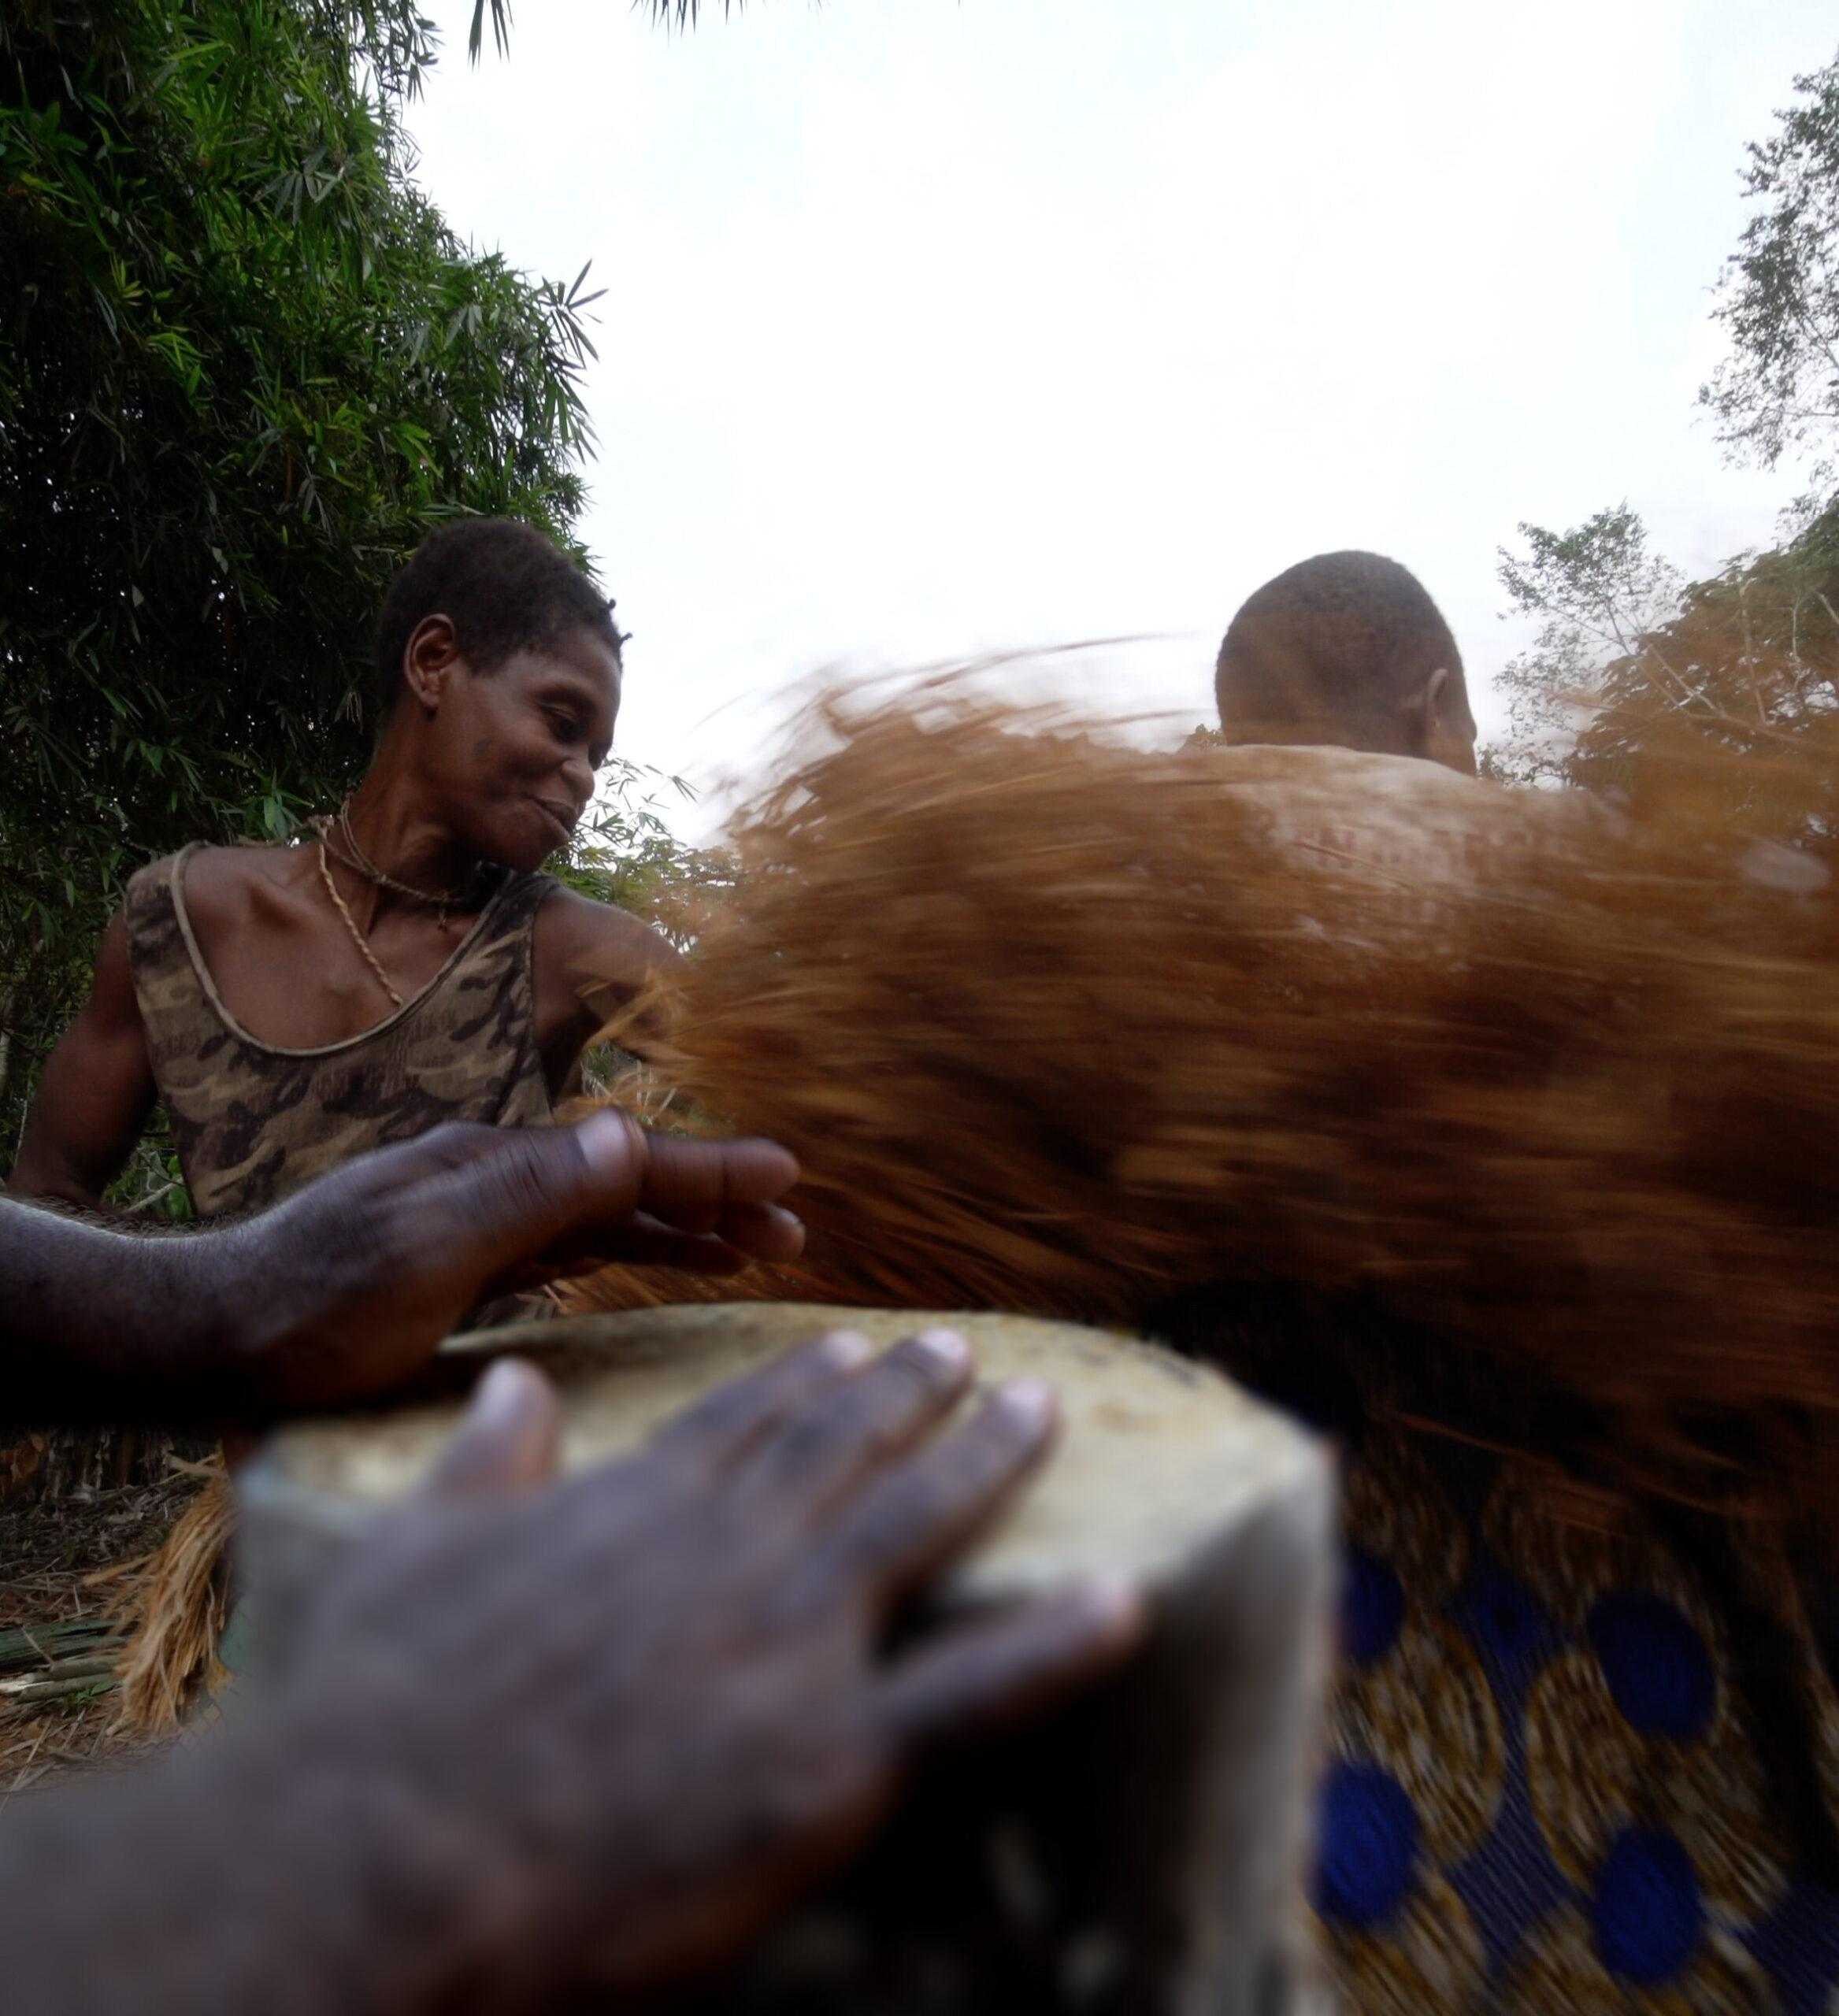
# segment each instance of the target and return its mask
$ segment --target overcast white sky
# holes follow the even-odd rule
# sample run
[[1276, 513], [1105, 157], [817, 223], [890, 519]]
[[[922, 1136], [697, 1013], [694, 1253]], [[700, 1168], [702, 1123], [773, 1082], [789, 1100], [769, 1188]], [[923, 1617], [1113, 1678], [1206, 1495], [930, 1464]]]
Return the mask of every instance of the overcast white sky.
[[1525, 519], [1559, 528], [1627, 497], [1678, 563], [1697, 573], [1767, 537], [1794, 480], [1726, 467], [1693, 398], [1716, 354], [1707, 294], [1740, 229], [1742, 148], [1839, 41], [1830, 0], [761, 0], [678, 37], [614, 0], [518, 0], [510, 57], [465, 64], [469, 0], [435, 0], [448, 53], [412, 119], [426, 184], [458, 232], [525, 268], [570, 278], [586, 260], [606, 287], [588, 395], [600, 441], [584, 534], [632, 636], [619, 740], [627, 754], [705, 784], [755, 760], [788, 684], [822, 665], [887, 668], [993, 648], [1153, 632], [1162, 640], [1106, 654], [1103, 693], [1117, 710], [1211, 719], [1211, 657], [1238, 601], [1292, 560], [1345, 545], [1388, 552], [1418, 572], [1453, 624], [1487, 728], [1489, 676], [1522, 639], [1499, 616], [1495, 551]]

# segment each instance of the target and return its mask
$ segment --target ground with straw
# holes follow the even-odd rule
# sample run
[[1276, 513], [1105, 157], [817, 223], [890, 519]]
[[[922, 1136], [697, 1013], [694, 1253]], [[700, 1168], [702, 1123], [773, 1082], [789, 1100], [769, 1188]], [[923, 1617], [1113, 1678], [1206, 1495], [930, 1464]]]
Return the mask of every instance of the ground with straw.
[[15, 1796], [139, 1753], [147, 1740], [121, 1727], [113, 1669], [120, 1650], [114, 1630], [138, 1603], [142, 1583], [172, 1529], [202, 1486], [198, 1477], [177, 1473], [163, 1481], [34, 1498], [22, 1492], [0, 1499], [0, 1807]]

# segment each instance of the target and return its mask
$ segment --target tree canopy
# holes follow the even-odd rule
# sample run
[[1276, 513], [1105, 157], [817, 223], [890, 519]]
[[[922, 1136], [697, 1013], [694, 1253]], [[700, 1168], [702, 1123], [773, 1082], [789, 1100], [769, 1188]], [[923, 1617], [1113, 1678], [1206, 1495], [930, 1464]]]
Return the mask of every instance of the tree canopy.
[[1645, 754], [1711, 747], [1754, 759], [1723, 768], [1731, 788], [1752, 795], [1758, 822], [1801, 841], [1830, 842], [1839, 832], [1839, 806], [1831, 799], [1839, 735], [1839, 57], [1824, 70], [1796, 80], [1796, 98], [1769, 138], [1749, 148], [1744, 191], [1757, 205], [1725, 268], [1716, 314], [1730, 338], [1730, 353], [1700, 395], [1731, 453], [1773, 465], [1792, 453], [1807, 458], [1811, 488], [1788, 513], [1789, 535], [1774, 550], [1740, 556], [1711, 577], [1689, 584], [1650, 547], [1645, 525], [1625, 502], [1562, 532], [1522, 524], [1522, 551], [1501, 551], [1500, 577], [1515, 610], [1538, 618], [1535, 641], [1500, 676], [1509, 705], [1509, 735], [1486, 755], [1492, 773], [1513, 782], [1634, 788]]
[[273, 835], [355, 780], [372, 746], [369, 631], [387, 578], [433, 523], [456, 512], [517, 513], [568, 539], [581, 505], [587, 295], [464, 246], [417, 187], [400, 111], [433, 54], [430, 24], [398, 0], [0, 0], [0, 535], [9, 561], [0, 577], [0, 1006], [13, 1065], [9, 1121], [29, 1062], [73, 1006], [95, 940], [132, 866], [188, 839]]
[[1764, 766], [1778, 794], [1792, 776], [1782, 799], [1785, 822], [1797, 836], [1835, 830], [1826, 798], [1839, 721], [1839, 505], [1822, 513], [1778, 550], [1736, 561], [1712, 578], [1689, 584], [1648, 550], [1644, 527], [1625, 504], [1561, 534], [1523, 524], [1527, 553], [1502, 555], [1501, 579], [1518, 606], [1541, 620], [1535, 645], [1506, 668], [1500, 681], [1510, 697], [1510, 738], [1489, 755], [1492, 773], [1510, 781], [1626, 791], [1636, 784], [1643, 751], [1660, 746], [1677, 754], [1682, 731], [1698, 742], [1758, 760], [1730, 769], [1733, 788], [1748, 790]]
[[1674, 612], [1682, 584], [1676, 570], [1648, 550], [1647, 530], [1626, 502], [1561, 533], [1525, 522], [1518, 528], [1528, 548], [1523, 555], [1500, 550], [1499, 575], [1515, 610], [1539, 620], [1540, 628], [1532, 648], [1508, 662], [1496, 681], [1508, 701], [1509, 736], [1492, 755], [1492, 772], [1504, 780], [1527, 784], [1566, 781], [1578, 731], [1607, 698], [1605, 664], [1626, 662], [1646, 632]]
[[1700, 394], [1730, 447], [1772, 467], [1789, 450], [1811, 450], [1815, 507], [1837, 480], [1833, 442], [1839, 424], [1839, 56], [1825, 69], [1795, 80], [1796, 100], [1779, 114], [1777, 131], [1749, 147], [1744, 192], [1762, 206], [1746, 224], [1737, 250], [1726, 261], [1716, 314], [1731, 343], [1730, 354]]

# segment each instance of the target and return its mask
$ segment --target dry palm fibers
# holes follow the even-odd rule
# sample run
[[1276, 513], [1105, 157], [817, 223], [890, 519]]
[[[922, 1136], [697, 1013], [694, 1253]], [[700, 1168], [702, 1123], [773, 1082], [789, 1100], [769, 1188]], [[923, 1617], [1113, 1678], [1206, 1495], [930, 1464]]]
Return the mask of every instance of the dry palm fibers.
[[137, 1605], [135, 1629], [119, 1671], [122, 1720], [131, 1726], [155, 1733], [175, 1729], [196, 1685], [209, 1676], [224, 1615], [226, 1585], [222, 1562], [234, 1530], [235, 1500], [230, 1481], [216, 1469], [175, 1525], [157, 1559], [150, 1579]]
[[[1376, 1294], [1461, 1348], [1589, 1402], [1656, 1462], [1696, 1441], [1707, 1414], [1819, 1433], [1839, 1398], [1839, 914], [1828, 865], [1833, 744], [1811, 738], [1760, 758], [1669, 720], [1652, 721], [1618, 799], [1506, 790], [1414, 762], [1329, 750], [1129, 749], [1055, 717], [977, 701], [947, 684], [900, 702], [818, 704], [799, 754], [737, 825], [738, 885], [698, 920], [699, 951], [650, 1049], [649, 1083], [722, 1125], [781, 1140], [801, 1157], [808, 1259], [788, 1276], [753, 1273], [713, 1292], [1015, 1309], [1133, 1322], [1187, 1284], [1288, 1281]], [[565, 1292], [576, 1307], [710, 1291], [610, 1272]]]

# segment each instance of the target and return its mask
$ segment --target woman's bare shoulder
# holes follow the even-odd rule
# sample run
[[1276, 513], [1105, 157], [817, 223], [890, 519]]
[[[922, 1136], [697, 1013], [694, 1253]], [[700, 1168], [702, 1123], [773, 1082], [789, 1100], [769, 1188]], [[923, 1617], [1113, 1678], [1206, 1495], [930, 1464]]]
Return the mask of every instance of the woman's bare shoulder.
[[635, 991], [653, 972], [671, 976], [684, 969], [684, 958], [662, 934], [627, 911], [584, 896], [562, 884], [548, 893], [537, 914], [534, 951], [540, 986], [546, 974], [573, 988], [584, 976], [624, 992]]
[[187, 850], [184, 862], [183, 888], [185, 907], [195, 922], [207, 928], [247, 923], [257, 914], [295, 897], [300, 887], [303, 851], [288, 847], [248, 847], [200, 844]]

